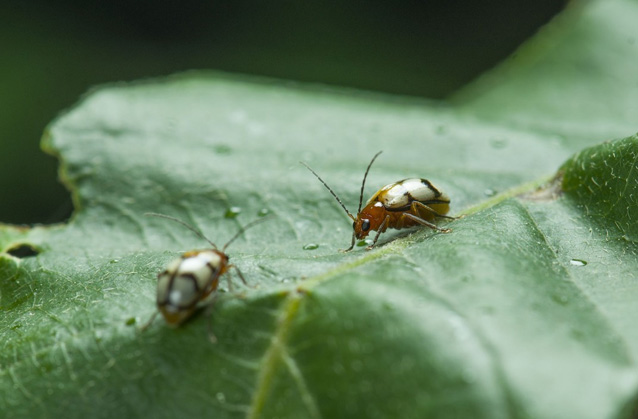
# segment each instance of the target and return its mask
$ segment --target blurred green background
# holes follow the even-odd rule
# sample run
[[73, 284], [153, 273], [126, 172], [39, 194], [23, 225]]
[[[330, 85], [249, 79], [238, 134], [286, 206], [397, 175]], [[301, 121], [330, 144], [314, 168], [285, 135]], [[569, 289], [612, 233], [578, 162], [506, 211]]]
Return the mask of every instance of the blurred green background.
[[76, 102], [92, 85], [159, 76], [190, 69], [213, 69], [438, 99], [444, 98], [502, 60], [565, 7], [566, 1], [542, 0], [468, 2], [464, 1], [378, 1], [320, 2], [239, 0], [226, 2], [121, 0], [91, 4], [79, 0], [51, 1], [0, 3], [0, 222], [19, 224], [50, 223], [65, 220], [73, 211], [69, 195], [57, 179], [57, 160], [40, 152], [39, 141], [45, 127], [56, 115]]

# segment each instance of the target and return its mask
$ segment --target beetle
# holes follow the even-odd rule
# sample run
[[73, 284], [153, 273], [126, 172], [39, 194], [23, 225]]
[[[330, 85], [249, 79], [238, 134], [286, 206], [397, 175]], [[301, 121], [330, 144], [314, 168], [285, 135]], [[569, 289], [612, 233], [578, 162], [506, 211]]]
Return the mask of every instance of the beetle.
[[353, 250], [356, 239], [361, 240], [368, 236], [373, 229], [377, 232], [371, 245], [365, 249], [369, 250], [374, 247], [381, 233], [385, 232], [388, 228], [401, 229], [422, 225], [443, 232], [451, 232], [449, 228], [441, 228], [432, 223], [436, 218], [456, 219], [445, 214], [449, 211], [450, 200], [449, 196], [437, 188], [428, 179], [418, 178], [408, 178], [387, 185], [380, 189], [370, 198], [362, 209], [362, 201], [367, 175], [373, 163], [383, 151], [378, 151], [371, 160], [365, 172], [361, 187], [358, 211], [356, 217], [351, 214], [337, 195], [316, 172], [305, 163], [301, 162], [308, 170], [314, 174], [333, 196], [353, 221], [353, 232], [351, 246], [345, 252]]
[[[234, 268], [242, 282], [247, 285], [245, 278], [237, 266], [229, 263], [229, 257], [225, 252], [226, 248], [246, 230], [265, 219], [258, 219], [244, 226], [219, 250], [216, 245], [202, 234], [199, 230], [179, 219], [164, 214], [148, 213], [144, 215], [164, 218], [176, 222], [186, 227], [211, 245], [211, 249], [187, 251], [178, 258], [174, 260], [162, 271], [158, 275], [157, 292], [156, 301], [158, 310], [142, 328], [143, 331], [153, 322], [158, 313], [162, 314], [167, 324], [172, 327], [178, 327], [191, 317], [208, 297], [218, 289], [220, 276], [226, 275], [229, 290], [233, 290], [229, 269]], [[209, 333], [211, 340], [215, 341], [215, 336]], [[210, 301], [211, 308], [214, 301]]]

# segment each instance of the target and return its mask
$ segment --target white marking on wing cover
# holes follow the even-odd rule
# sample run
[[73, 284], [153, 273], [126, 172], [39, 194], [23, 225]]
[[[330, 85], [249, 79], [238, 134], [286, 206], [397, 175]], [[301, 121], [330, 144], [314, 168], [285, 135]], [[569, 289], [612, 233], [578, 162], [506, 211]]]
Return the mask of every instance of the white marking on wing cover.
[[[159, 275], [158, 279], [157, 292], [157, 302], [164, 302], [167, 298], [169, 282], [171, 277], [171, 273], [164, 273]], [[180, 261], [182, 260], [177, 260]]]
[[389, 185], [383, 188], [384, 189], [389, 188], [382, 194], [382, 198], [381, 200], [387, 208], [395, 208], [404, 206], [408, 204], [409, 200], [406, 194], [407, 190], [404, 185], [400, 183]]
[[178, 275], [186, 274], [184, 273], [194, 275], [200, 289], [204, 289], [210, 280], [211, 276], [213, 272], [207, 264], [210, 263], [214, 266], [219, 266], [220, 257], [215, 254], [211, 254], [211, 252], [202, 252], [197, 255], [184, 259], [179, 268]]
[[210, 251], [202, 251], [196, 256], [198, 257], [207, 260], [211, 265], [217, 269], [218, 269], [221, 262], [221, 258], [216, 252]]
[[166, 271], [172, 274], [173, 273], [177, 272], [177, 271], [179, 267], [182, 262], [182, 258], [179, 258], [172, 260], [169, 264], [166, 269]]
[[427, 201], [431, 200], [435, 198], [435, 193], [426, 185], [421, 182], [421, 179], [406, 179], [403, 183], [414, 199], [418, 201]]
[[192, 279], [187, 277], [177, 276], [173, 281], [168, 297], [170, 305], [181, 306], [190, 304], [197, 299], [197, 295], [194, 283]]

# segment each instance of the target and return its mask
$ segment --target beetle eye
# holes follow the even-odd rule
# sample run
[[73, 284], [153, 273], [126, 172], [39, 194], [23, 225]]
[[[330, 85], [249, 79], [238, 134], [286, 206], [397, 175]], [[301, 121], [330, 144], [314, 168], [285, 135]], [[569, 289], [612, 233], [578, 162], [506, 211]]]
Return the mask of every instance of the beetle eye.
[[364, 231], [368, 231], [370, 228], [370, 221], [368, 219], [364, 219], [362, 223], [362, 230]]

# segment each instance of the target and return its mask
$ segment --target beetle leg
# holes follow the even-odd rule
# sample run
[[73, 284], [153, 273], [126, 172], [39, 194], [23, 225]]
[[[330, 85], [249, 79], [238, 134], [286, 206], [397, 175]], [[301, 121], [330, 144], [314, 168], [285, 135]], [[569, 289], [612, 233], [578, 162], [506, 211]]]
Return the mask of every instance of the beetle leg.
[[159, 311], [155, 311], [153, 315], [151, 317], [143, 326], [138, 329], [138, 332], [141, 333], [143, 332], [152, 324], [159, 313]]
[[436, 211], [427, 205], [421, 202], [417, 201], [413, 201], [412, 204], [412, 210], [418, 213], [415, 208], [419, 207], [423, 208], [435, 215], [435, 216], [450, 219], [456, 219], [459, 217], [447, 216], [449, 215], [440, 214]]
[[448, 232], [452, 231], [451, 229], [447, 228], [443, 228], [439, 227], [434, 224], [414, 215], [408, 213], [404, 213], [401, 217], [406, 217], [420, 224], [439, 231], [444, 232]]
[[206, 318], [207, 316], [207, 321], [208, 337], [210, 342], [214, 344], [217, 343], [217, 338], [213, 332], [212, 321], [212, 312], [218, 293], [214, 293], [212, 298], [206, 308], [205, 313]]
[[353, 232], [351, 245], [348, 249], [342, 250], [340, 251], [344, 252], [348, 252], [350, 251], [354, 248], [355, 242], [355, 233]]
[[387, 215], [382, 223], [377, 230], [377, 232], [374, 239], [372, 244], [370, 246], [366, 247], [366, 250], [371, 250], [375, 245], [380, 235], [384, 230], [385, 225], [387, 224], [391, 216]]
[[[231, 267], [235, 269], [243, 284], [248, 286], [248, 284], [243, 275], [239, 269], [236, 265], [230, 265], [229, 268], [231, 268]], [[228, 278], [227, 276], [227, 280], [229, 284], [229, 290], [232, 290], [232, 287], [229, 276]]]

